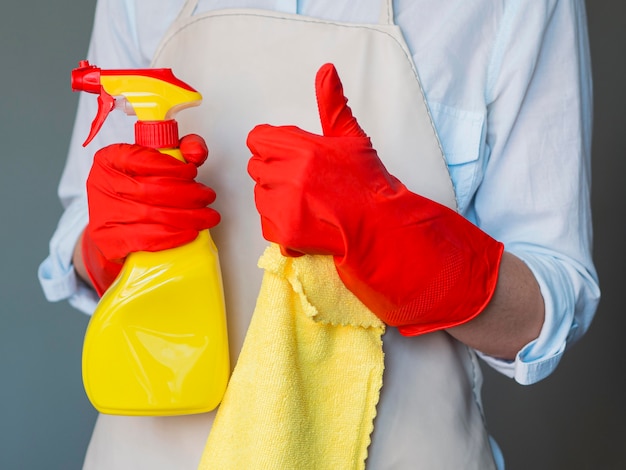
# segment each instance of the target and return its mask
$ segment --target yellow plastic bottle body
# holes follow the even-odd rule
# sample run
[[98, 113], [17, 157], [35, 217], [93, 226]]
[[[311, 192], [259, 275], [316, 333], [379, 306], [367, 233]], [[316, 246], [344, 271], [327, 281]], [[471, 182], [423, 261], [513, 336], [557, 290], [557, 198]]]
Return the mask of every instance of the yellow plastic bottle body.
[[[218, 254], [209, 232], [205, 230], [191, 243], [175, 248], [158, 252], [137, 252], [129, 255], [117, 279], [102, 297], [87, 328], [82, 355], [83, 383], [89, 399], [98, 411], [108, 414], [160, 416], [200, 413], [213, 410], [221, 401], [229, 379], [230, 369], [227, 330], [222, 281]], [[180, 159], [177, 151], [166, 151], [173, 156]]]
[[222, 399], [230, 373], [226, 319], [217, 252], [208, 231], [202, 231], [195, 241], [183, 246], [155, 253], [139, 252], [129, 255], [119, 277], [102, 298], [87, 329], [83, 351], [83, 380], [88, 397], [98, 411], [109, 414], [138, 415], [176, 415], [206, 412], [215, 408]]

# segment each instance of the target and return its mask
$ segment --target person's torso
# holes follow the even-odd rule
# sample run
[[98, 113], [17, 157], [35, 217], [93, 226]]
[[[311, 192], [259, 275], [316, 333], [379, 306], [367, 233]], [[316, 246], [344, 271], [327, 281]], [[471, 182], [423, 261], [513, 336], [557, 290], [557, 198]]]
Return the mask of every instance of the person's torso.
[[[207, 163], [201, 169], [200, 178], [215, 189], [219, 197], [215, 205], [222, 214], [222, 223], [211, 231], [221, 254], [233, 363], [243, 342], [263, 274], [255, 265], [267, 243], [261, 236], [259, 218], [254, 206], [253, 185], [245, 169], [250, 155], [245, 145], [246, 133], [259, 123], [296, 125], [314, 132], [320, 132], [313, 86], [316, 69], [327, 61], [336, 64], [352, 109], [373, 142], [387, 168], [414, 191], [455, 208], [455, 194], [411, 56], [400, 31], [385, 10], [387, 3], [375, 2], [375, 23], [349, 23], [306, 16], [247, 9], [214, 10], [206, 12], [191, 10], [193, 16], [182, 18], [168, 32], [156, 53], [153, 65], [171, 67], [186, 81], [197, 87], [204, 97], [204, 105], [179, 117], [182, 131], [203, 134], [212, 152]], [[367, 468], [404, 468], [411, 463], [429, 467], [488, 469], [493, 463], [479, 403], [480, 372], [473, 352], [441, 332], [417, 338], [404, 338], [391, 328], [384, 338], [386, 372]]]

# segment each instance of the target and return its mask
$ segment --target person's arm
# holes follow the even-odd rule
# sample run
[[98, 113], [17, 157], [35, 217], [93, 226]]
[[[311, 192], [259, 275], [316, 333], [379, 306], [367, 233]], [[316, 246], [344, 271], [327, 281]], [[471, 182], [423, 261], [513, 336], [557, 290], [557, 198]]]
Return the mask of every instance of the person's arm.
[[[508, 5], [486, 82], [485, 163], [473, 177], [478, 186], [469, 209], [463, 213], [475, 226], [411, 194], [379, 168], [369, 146], [349, 119], [342, 120], [343, 110], [319, 113], [343, 122], [344, 132], [337, 135], [333, 126], [320, 137], [289, 127], [260, 126], [249, 134], [249, 145], [253, 154], [248, 170], [256, 181], [255, 196], [266, 238], [282, 245], [287, 253], [332, 254], [344, 284], [389, 325], [398, 327], [403, 335], [412, 336], [444, 328], [486, 356], [492, 365], [521, 383], [537, 382], [554, 370], [566, 346], [585, 332], [597, 304], [598, 294], [590, 247], [589, 167], [590, 93], [582, 2], [546, 2], [542, 8]], [[325, 178], [292, 182], [294, 175], [306, 174], [307, 160], [314, 159], [315, 168], [325, 168]], [[507, 251], [500, 266], [498, 243]], [[298, 150], [303, 148], [314, 149], [307, 154]]]
[[526, 345], [538, 337], [544, 321], [544, 302], [539, 286], [533, 274], [523, 261], [512, 254], [505, 252], [502, 257], [496, 290], [490, 302], [483, 312], [472, 320], [464, 324], [447, 330], [455, 338], [473, 348], [493, 357], [506, 360], [513, 360], [519, 351]]
[[[114, 142], [133, 142], [133, 127], [125, 113], [112, 113], [104, 127], [88, 147], [81, 146], [89, 132], [91, 123], [97, 112], [97, 101], [80, 93], [77, 112], [68, 155], [58, 189], [58, 195], [65, 211], [60, 220], [50, 243], [50, 252], [39, 268], [38, 277], [46, 298], [51, 301], [68, 300], [71, 305], [88, 314], [94, 310], [98, 298], [81, 262], [79, 237], [88, 222], [85, 188], [85, 180], [90, 169], [95, 151]], [[153, 51], [168, 24], [176, 17], [182, 2], [160, 2], [159, 13], [150, 23], [150, 28], [141, 27], [145, 23], [137, 22], [133, 18], [145, 18], [131, 10], [138, 4], [122, 0], [97, 0], [93, 27], [87, 59], [98, 66], [109, 68], [144, 68], [149, 66]], [[144, 7], [154, 9], [154, 2], [141, 2]]]
[[593, 317], [599, 297], [598, 282], [591, 255], [592, 229], [590, 207], [590, 153], [592, 106], [590, 66], [584, 5], [583, 1], [553, 1], [535, 5], [508, 5], [504, 12], [503, 27], [492, 55], [487, 77], [485, 143], [489, 157], [468, 216], [493, 237], [503, 242], [508, 253], [503, 259], [497, 290], [487, 309], [473, 321], [448, 331], [458, 339], [475, 348], [490, 365], [526, 384], [541, 380], [554, 370], [566, 348], [583, 335]]
[[409, 190], [403, 183], [387, 171], [367, 135], [353, 116], [336, 70], [332, 64], [324, 64], [316, 74], [315, 91], [323, 134], [314, 134], [294, 126], [259, 125], [249, 133], [247, 142], [252, 154], [247, 169], [256, 183], [254, 193], [265, 238], [280, 245], [285, 255], [313, 254], [332, 255], [340, 278], [348, 289], [387, 325], [398, 327], [403, 336], [414, 336], [453, 327], [471, 320], [481, 313], [493, 298], [504, 246], [454, 210]]

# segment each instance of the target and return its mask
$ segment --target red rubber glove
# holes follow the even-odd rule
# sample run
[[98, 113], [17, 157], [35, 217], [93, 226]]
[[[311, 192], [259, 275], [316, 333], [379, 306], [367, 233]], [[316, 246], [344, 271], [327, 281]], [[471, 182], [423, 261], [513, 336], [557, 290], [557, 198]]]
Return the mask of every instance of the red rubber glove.
[[259, 125], [248, 135], [248, 146], [253, 154], [248, 166], [249, 173], [255, 181], [255, 199], [265, 238], [281, 245], [283, 253], [294, 256], [302, 253], [332, 255], [340, 277], [348, 289], [386, 323], [398, 327], [403, 335], [417, 335], [465, 323], [480, 313], [488, 303], [495, 289], [503, 246], [453, 210], [410, 191], [396, 178], [388, 173], [348, 106], [340, 80], [332, 63], [319, 69], [316, 79], [316, 91], [323, 136], [310, 133], [293, 126], [281, 127]]
[[131, 252], [144, 251], [159, 251], [179, 246], [194, 240], [199, 231], [215, 226], [221, 220], [218, 212], [206, 206], [215, 201], [215, 192], [210, 188], [195, 181], [197, 169], [207, 158], [208, 150], [203, 139], [195, 134], [181, 138], [180, 149], [187, 164], [148, 147], [126, 144], [114, 144], [97, 151], [87, 182], [87, 189], [89, 208], [89, 222], [82, 239], [82, 254], [86, 269], [98, 294], [102, 295], [113, 281], [121, 269], [124, 258]]

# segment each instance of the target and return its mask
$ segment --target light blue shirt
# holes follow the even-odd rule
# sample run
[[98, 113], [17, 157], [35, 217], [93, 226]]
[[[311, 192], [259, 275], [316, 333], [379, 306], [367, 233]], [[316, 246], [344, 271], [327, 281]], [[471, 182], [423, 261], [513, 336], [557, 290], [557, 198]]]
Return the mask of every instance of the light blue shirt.
[[[567, 347], [584, 335], [595, 313], [600, 293], [591, 254], [592, 233], [590, 207], [591, 81], [584, 0], [472, 0], [396, 0], [395, 19], [403, 33], [416, 65], [453, 180], [460, 211], [528, 265], [538, 281], [545, 303], [545, 322], [539, 337], [521, 349], [513, 362], [481, 355], [493, 368], [525, 385], [544, 379], [554, 370]], [[71, 263], [73, 248], [88, 219], [84, 183], [91, 164], [93, 150], [113, 142], [132, 141], [132, 128], [122, 113], [112, 113], [89, 149], [80, 146], [96, 113], [93, 97], [81, 97], [67, 163], [58, 189], [65, 211], [50, 242], [50, 254], [40, 265], [39, 279], [49, 301], [67, 300], [78, 309], [91, 314], [97, 301], [96, 295], [77, 278]], [[98, 4], [88, 59], [102, 68], [147, 68], [160, 39], [181, 8], [183, 0], [101, 0]], [[346, 22], [378, 23], [381, 0], [299, 0], [200, 0], [198, 10], [239, 7], [271, 9]]]

